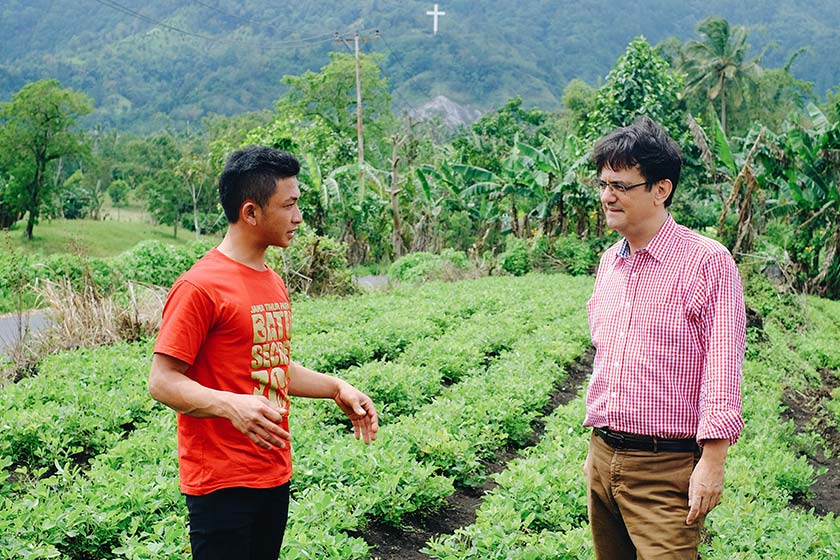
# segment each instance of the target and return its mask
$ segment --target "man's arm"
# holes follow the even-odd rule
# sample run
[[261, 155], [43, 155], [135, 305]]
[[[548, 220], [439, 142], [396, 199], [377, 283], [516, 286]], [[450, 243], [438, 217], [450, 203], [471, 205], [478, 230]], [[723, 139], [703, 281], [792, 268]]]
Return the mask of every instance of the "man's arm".
[[745, 311], [742, 286], [736, 265], [728, 253], [721, 253], [708, 260], [704, 276], [707, 282], [705, 311], [706, 359], [699, 406], [701, 414], [697, 437], [703, 443], [703, 454], [692, 474], [689, 486], [689, 513], [685, 522], [690, 525], [701, 515], [705, 515], [719, 504], [723, 490], [724, 468], [728, 448], [737, 440], [743, 425], [741, 414], [741, 378], [745, 347]]
[[184, 374], [190, 365], [166, 354], [154, 353], [148, 384], [150, 393], [153, 398], [182, 414], [202, 418], [220, 417], [228, 419], [237, 429], [262, 448], [268, 449], [273, 446], [286, 447], [285, 441], [290, 439], [289, 433], [278, 425], [287, 411], [274, 404], [262, 395], [237, 394], [213, 389], [203, 386]]
[[724, 465], [729, 445], [729, 439], [719, 439], [704, 441], [703, 453], [690, 478], [688, 496], [689, 513], [686, 519], [686, 524], [691, 524], [701, 515], [705, 515], [719, 504], [722, 495], [724, 475]]
[[378, 430], [378, 416], [372, 400], [365, 394], [343, 380], [317, 372], [303, 366], [291, 360], [288, 371], [290, 379], [289, 394], [293, 396], [316, 398], [332, 398], [341, 409], [350, 419], [354, 428], [355, 439], [363, 438], [366, 444], [376, 439], [376, 434]]

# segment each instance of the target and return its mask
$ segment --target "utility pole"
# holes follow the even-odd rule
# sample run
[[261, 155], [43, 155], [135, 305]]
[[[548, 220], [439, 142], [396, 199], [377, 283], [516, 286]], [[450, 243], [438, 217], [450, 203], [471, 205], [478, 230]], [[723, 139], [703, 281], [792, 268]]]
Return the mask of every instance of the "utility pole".
[[408, 139], [408, 135], [403, 136], [395, 134], [392, 138], [391, 175], [390, 193], [393, 224], [392, 237], [392, 242], [395, 260], [402, 256], [403, 252], [403, 243], [401, 233], [401, 224], [399, 212], [399, 200], [398, 196], [401, 190], [399, 187], [398, 168], [399, 160], [398, 150]]
[[[360, 52], [359, 43], [380, 38], [378, 29], [373, 37], [360, 37], [357, 31], [353, 37], [354, 45], [355, 65], [357, 121], [357, 145], [359, 172], [361, 182], [363, 174], [364, 154], [363, 126], [362, 121], [362, 97], [360, 67]], [[336, 41], [344, 43], [349, 48], [348, 38], [344, 37], [339, 37], [336, 32]]]

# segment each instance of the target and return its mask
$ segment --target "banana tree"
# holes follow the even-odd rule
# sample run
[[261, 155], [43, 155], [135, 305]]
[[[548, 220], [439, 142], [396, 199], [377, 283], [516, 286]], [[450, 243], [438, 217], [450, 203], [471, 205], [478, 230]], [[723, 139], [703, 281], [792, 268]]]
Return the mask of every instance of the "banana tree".
[[485, 200], [500, 202], [507, 201], [510, 214], [506, 221], [507, 229], [517, 237], [525, 237], [530, 234], [530, 209], [523, 212], [522, 206], [534, 206], [533, 201], [537, 196], [536, 192], [538, 180], [547, 182], [545, 175], [538, 179], [539, 171], [534, 160], [522, 153], [520, 143], [516, 142], [509, 155], [502, 161], [500, 174], [486, 169], [468, 165], [456, 166], [469, 185], [462, 193], [467, 199]]
[[814, 104], [809, 104], [808, 109], [812, 124], [810, 129], [795, 127], [788, 132], [786, 139], [786, 150], [792, 164], [786, 171], [785, 181], [793, 206], [791, 221], [795, 227], [790, 245], [791, 258], [799, 267], [801, 287], [807, 292], [835, 298], [840, 297], [840, 189], [840, 123], [832, 123]]
[[569, 217], [573, 210], [577, 215], [578, 231], [585, 230], [590, 211], [598, 206], [591, 190], [585, 187], [588, 159], [576, 137], [570, 136], [559, 142], [547, 138], [542, 149], [522, 143], [516, 145], [520, 154], [532, 161], [534, 170], [531, 197], [535, 204], [528, 215], [537, 219], [539, 233], [550, 237], [558, 231], [564, 234], [568, 233]]
[[[767, 132], [764, 127], [751, 129], [743, 141], [743, 149], [739, 149], [736, 143], [728, 139], [719, 120], [713, 115], [712, 124], [713, 130], [714, 160], [706, 153], [703, 158], [710, 166], [710, 174], [716, 183], [723, 204], [718, 220], [718, 236], [722, 239], [730, 239], [730, 249], [734, 255], [750, 252], [759, 233], [759, 225], [755, 222], [762, 216], [765, 202], [761, 187], [764, 171], [763, 167], [757, 162], [757, 156], [764, 145]], [[727, 221], [727, 216], [734, 207], [737, 211], [737, 219], [733, 234]], [[696, 142], [701, 150], [709, 145], [704, 142]], [[728, 195], [724, 195], [724, 186], [730, 186]], [[698, 131], [692, 128], [696, 138]], [[720, 165], [713, 165], [713, 161], [717, 161]]]
[[351, 263], [360, 263], [366, 260], [371, 248], [381, 249], [380, 237], [387, 236], [386, 227], [389, 221], [384, 217], [388, 202], [384, 184], [390, 172], [378, 169], [365, 162], [361, 166], [357, 163], [337, 167], [321, 180], [321, 190], [325, 210], [333, 224], [339, 223], [341, 240], [348, 244], [348, 257]]
[[488, 172], [482, 169], [460, 164], [450, 163], [453, 155], [450, 150], [445, 150], [437, 164], [419, 167], [416, 172], [421, 194], [420, 200], [421, 204], [420, 218], [415, 225], [412, 250], [440, 250], [442, 240], [440, 233], [445, 214], [463, 213], [469, 217], [470, 222], [475, 228], [475, 239], [470, 249], [477, 254], [481, 253], [489, 237], [498, 227], [500, 220], [499, 206], [496, 201], [480, 197], [472, 197], [467, 187], [476, 182]]

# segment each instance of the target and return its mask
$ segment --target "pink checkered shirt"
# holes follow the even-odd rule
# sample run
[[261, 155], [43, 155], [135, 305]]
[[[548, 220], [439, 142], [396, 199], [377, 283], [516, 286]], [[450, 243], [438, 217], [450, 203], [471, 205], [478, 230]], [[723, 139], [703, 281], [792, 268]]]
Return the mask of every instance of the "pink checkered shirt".
[[585, 426], [604, 427], [619, 431], [665, 438], [728, 439], [734, 444], [743, 428], [740, 387], [745, 344], [745, 309], [740, 279], [736, 265], [726, 247], [677, 224], [670, 215], [646, 248], [630, 256], [627, 241], [621, 240], [602, 255], [593, 294], [587, 305], [592, 342], [596, 350], [593, 373], [587, 392]]

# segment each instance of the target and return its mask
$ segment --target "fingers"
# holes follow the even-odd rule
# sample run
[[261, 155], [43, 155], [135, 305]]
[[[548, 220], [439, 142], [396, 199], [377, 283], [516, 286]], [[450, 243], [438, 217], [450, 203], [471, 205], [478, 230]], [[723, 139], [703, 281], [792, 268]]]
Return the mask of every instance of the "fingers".
[[689, 512], [686, 519], [686, 524], [689, 525], [695, 522], [699, 517], [707, 514], [712, 510], [720, 503], [721, 495], [719, 494], [707, 495], [698, 494], [689, 498]]
[[336, 402], [349, 418], [353, 426], [354, 435], [357, 440], [362, 439], [367, 444], [376, 439], [376, 433], [379, 427], [378, 422], [378, 416], [373, 402], [367, 395], [348, 385], [347, 390], [341, 394], [336, 398]]
[[231, 415], [230, 419], [234, 426], [258, 446], [264, 449], [269, 449], [273, 447], [285, 448], [290, 438], [289, 432], [283, 429], [280, 425], [286, 413], [286, 409], [270, 401], [263, 396], [245, 395], [237, 395], [235, 401], [235, 412]]
[[289, 432], [285, 430], [278, 425], [265, 419], [255, 421], [244, 433], [255, 443], [263, 449], [270, 449], [272, 446], [281, 448], [285, 448], [291, 437]]
[[376, 440], [376, 435], [379, 427], [377, 418], [375, 413], [372, 415], [367, 415], [361, 418], [352, 421], [354, 429], [354, 434], [357, 440], [362, 438], [366, 444]]
[[690, 508], [686, 520], [686, 524], [690, 525], [694, 523], [700, 513], [700, 504], [702, 503], [702, 499], [695, 499], [689, 501]]
[[354, 431], [354, 435], [357, 440], [363, 439], [366, 444], [376, 440], [376, 434], [379, 428], [377, 415], [374, 408], [371, 414], [364, 410], [364, 415], [350, 416]]
[[265, 408], [260, 409], [261, 414], [273, 423], [279, 423], [288, 412], [286, 409], [270, 401], [264, 397], [259, 397], [264, 399]]

